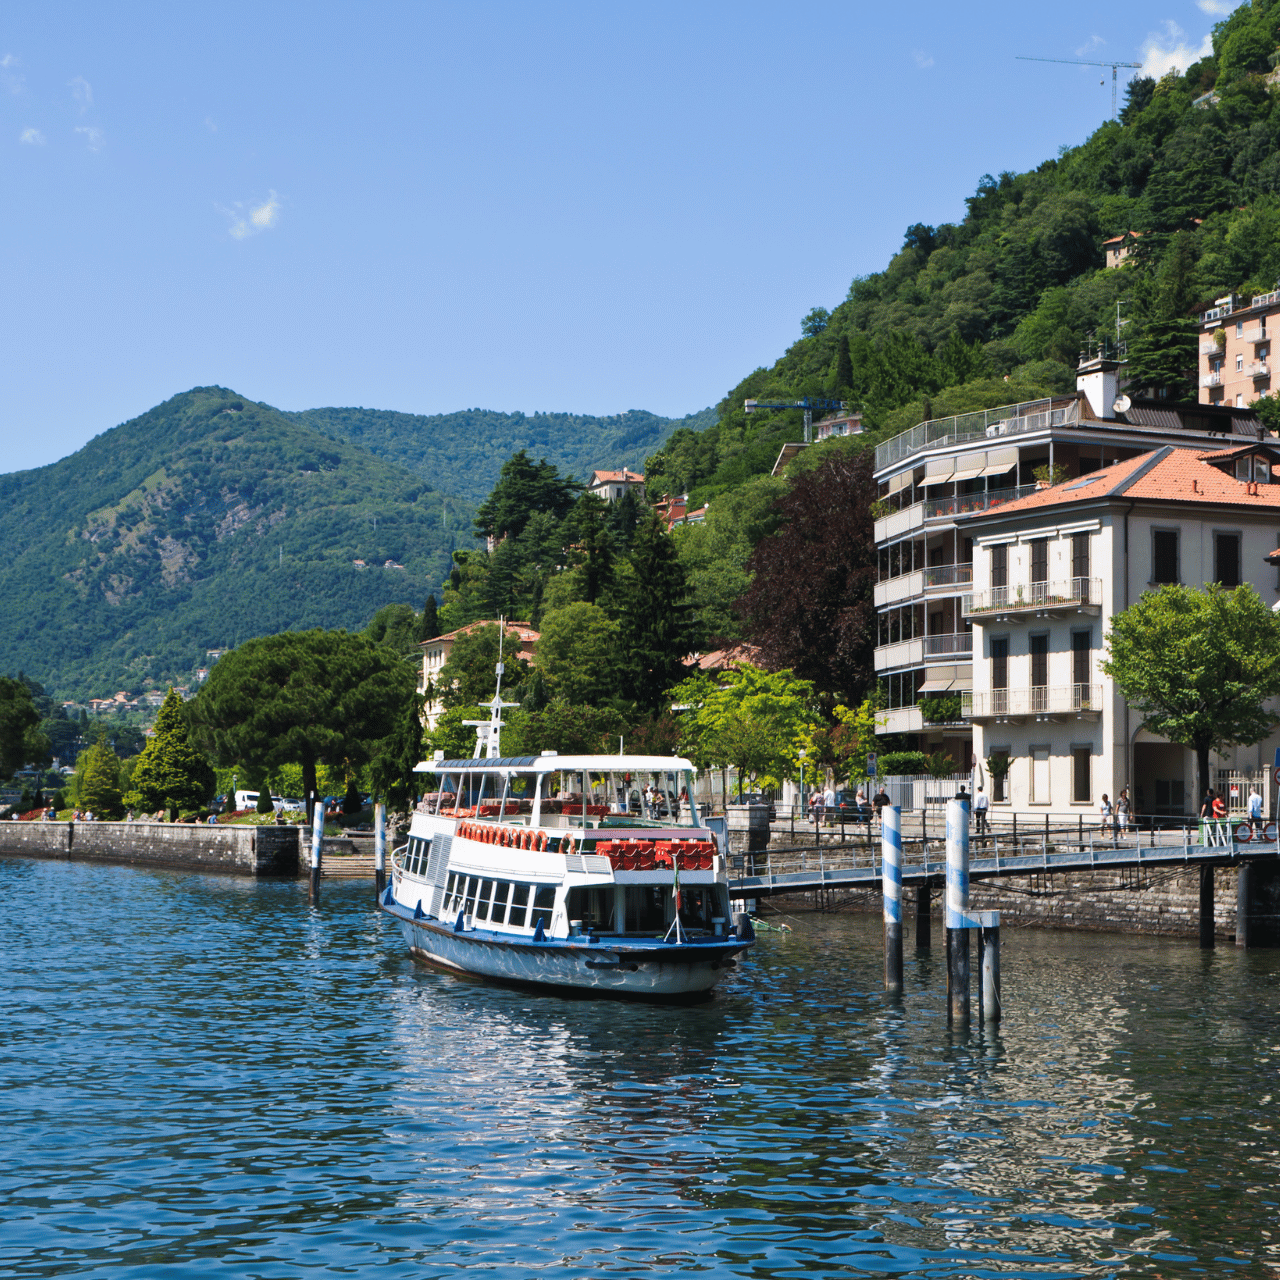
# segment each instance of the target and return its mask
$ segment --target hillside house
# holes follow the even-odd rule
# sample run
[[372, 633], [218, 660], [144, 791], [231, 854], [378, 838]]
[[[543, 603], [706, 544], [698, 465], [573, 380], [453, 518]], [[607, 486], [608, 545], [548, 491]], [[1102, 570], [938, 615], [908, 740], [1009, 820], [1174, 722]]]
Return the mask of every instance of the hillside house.
[[631, 472], [625, 468], [620, 471], [602, 470], [594, 470], [586, 491], [610, 503], [619, 500], [628, 490], [640, 489], [639, 497], [643, 498], [645, 479], [643, 474]]
[[[441, 636], [419, 643], [423, 653], [422, 671], [418, 687], [419, 694], [424, 694], [429, 689], [438, 689], [440, 672], [447, 662], [454, 644], [458, 638], [481, 627], [504, 625], [507, 633], [504, 653], [532, 663], [540, 633], [526, 623], [506, 621], [503, 625], [498, 618], [476, 621]], [[424, 726], [428, 730], [434, 730], [444, 709], [443, 703], [438, 696], [425, 704], [423, 711]], [[513, 633], [518, 639], [513, 656], [510, 647]]]

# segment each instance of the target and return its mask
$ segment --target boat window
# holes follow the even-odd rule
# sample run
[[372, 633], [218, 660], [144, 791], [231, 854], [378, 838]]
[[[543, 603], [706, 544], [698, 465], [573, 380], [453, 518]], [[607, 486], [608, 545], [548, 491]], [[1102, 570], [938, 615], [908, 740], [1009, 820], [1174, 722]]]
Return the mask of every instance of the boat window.
[[506, 914], [508, 897], [511, 886], [508, 882], [497, 882], [494, 887], [492, 911], [490, 919], [495, 923], [504, 923]]
[[577, 886], [569, 889], [566, 907], [569, 919], [580, 921], [584, 928], [611, 929], [614, 911], [614, 886]]
[[442, 912], [448, 912], [452, 905], [457, 879], [457, 873], [450, 872], [448, 876], [445, 894], [442, 908]]
[[490, 901], [494, 882], [488, 878], [482, 881], [476, 903], [475, 915], [478, 920], [488, 920]]
[[552, 911], [554, 906], [555, 890], [554, 886], [543, 885], [535, 887], [534, 903], [529, 922], [531, 928], [536, 928], [540, 922], [545, 930], [550, 927]]
[[526, 923], [527, 909], [530, 888], [529, 884], [513, 884], [512, 889], [511, 906], [509, 914], [508, 923], [515, 927], [524, 927]]
[[465, 900], [464, 910], [468, 914], [474, 914], [476, 895], [479, 882], [477, 877], [470, 877], [468, 883]]

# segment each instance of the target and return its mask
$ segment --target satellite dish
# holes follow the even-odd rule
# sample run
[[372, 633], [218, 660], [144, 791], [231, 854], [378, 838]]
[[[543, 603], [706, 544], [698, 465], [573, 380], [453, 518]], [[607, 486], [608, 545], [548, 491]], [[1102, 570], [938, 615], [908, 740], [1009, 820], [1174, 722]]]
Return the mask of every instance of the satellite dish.
[[1126, 395], [1122, 394], [1113, 402], [1113, 411], [1118, 414], [1125, 414], [1131, 407], [1132, 403], [1131, 398]]

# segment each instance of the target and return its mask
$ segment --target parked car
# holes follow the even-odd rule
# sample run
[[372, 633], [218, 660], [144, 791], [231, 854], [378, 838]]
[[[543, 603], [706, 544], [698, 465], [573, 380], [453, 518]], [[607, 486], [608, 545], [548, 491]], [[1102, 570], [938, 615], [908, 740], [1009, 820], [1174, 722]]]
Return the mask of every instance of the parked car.
[[830, 814], [848, 821], [864, 822], [868, 820], [872, 812], [870, 804], [858, 805], [856, 791], [841, 790], [835, 793], [835, 807], [829, 810]]

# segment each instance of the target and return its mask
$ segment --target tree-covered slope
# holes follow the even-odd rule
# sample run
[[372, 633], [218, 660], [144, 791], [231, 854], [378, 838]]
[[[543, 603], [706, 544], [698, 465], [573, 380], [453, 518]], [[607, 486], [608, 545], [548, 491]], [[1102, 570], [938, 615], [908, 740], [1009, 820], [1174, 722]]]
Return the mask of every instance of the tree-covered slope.
[[417, 603], [448, 574], [450, 554], [458, 539], [471, 543], [471, 506], [442, 496], [424, 480], [272, 409], [216, 387], [195, 389], [95, 438], [75, 454], [45, 468], [0, 476], [0, 594], [7, 603], [0, 615], [0, 671], [24, 671], [63, 695], [90, 696], [189, 679], [209, 648], [229, 646], [254, 635], [311, 627], [363, 627], [378, 608], [393, 601]]
[[[846, 298], [830, 312], [817, 307], [802, 321], [802, 337], [771, 367], [750, 373], [718, 406], [718, 423], [704, 432], [681, 429], [646, 465], [650, 492], [692, 491], [696, 502], [770, 469], [782, 443], [801, 438], [798, 411], [743, 413], [743, 400], [836, 395], [862, 408], [866, 422], [883, 433], [902, 430], [921, 420], [1070, 389], [1079, 351], [1088, 341], [1125, 341], [1134, 387], [1195, 399], [1195, 310], [1223, 294], [1257, 295], [1280, 284], [1280, 91], [1272, 64], [1280, 60], [1280, 0], [1252, 0], [1214, 28], [1214, 53], [1182, 73], [1132, 81], [1120, 120], [1105, 122], [1087, 141], [1024, 173], [982, 177], [957, 225], [909, 227], [902, 248], [883, 271], [853, 280]], [[1136, 232], [1133, 257], [1119, 269], [1104, 269], [1104, 239]]]
[[321, 408], [286, 415], [339, 440], [348, 441], [383, 459], [403, 467], [448, 492], [478, 504], [496, 485], [503, 462], [522, 447], [535, 460], [544, 458], [568, 477], [586, 481], [594, 469], [642, 469], [645, 459], [677, 429], [699, 431], [715, 422], [716, 412], [710, 408], [678, 420], [636, 410], [604, 418], [563, 413], [505, 413], [476, 409], [441, 415], [422, 415], [358, 408]]

